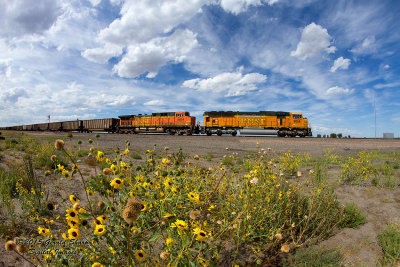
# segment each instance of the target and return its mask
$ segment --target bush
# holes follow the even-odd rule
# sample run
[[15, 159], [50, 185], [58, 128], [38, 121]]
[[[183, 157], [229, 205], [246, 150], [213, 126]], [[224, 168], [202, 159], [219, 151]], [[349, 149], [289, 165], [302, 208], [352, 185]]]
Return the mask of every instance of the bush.
[[353, 156], [350, 156], [346, 159], [345, 159], [341, 169], [341, 177], [345, 183], [358, 184], [368, 179], [371, 175], [376, 173], [376, 170], [372, 163], [373, 157], [374, 159], [374, 154], [371, 152], [362, 151]]
[[136, 153], [132, 153], [131, 156], [132, 159], [141, 160], [142, 158], [142, 156], [140, 154]]
[[331, 133], [330, 136], [330, 138], [337, 138], [337, 137], [336, 133]]
[[365, 214], [362, 213], [354, 203], [349, 203], [344, 206], [344, 214], [343, 218], [339, 224], [339, 227], [344, 228], [357, 228], [361, 225], [365, 223], [366, 223], [367, 220]]
[[387, 263], [393, 263], [394, 265], [395, 261], [396, 261], [400, 260], [400, 233], [398, 229], [398, 228], [393, 225], [389, 225], [385, 230], [380, 231], [378, 235], [378, 239], [380, 246], [381, 246], [384, 253], [384, 258], [383, 260], [385, 265], [387, 265]]
[[228, 166], [232, 166], [234, 165], [234, 161], [233, 157], [229, 156], [227, 156], [223, 158], [222, 163], [223, 165]]
[[300, 154], [300, 153], [297, 155], [292, 154], [290, 150], [288, 153], [283, 153], [285, 154], [280, 157], [280, 163], [281, 161], [280, 168], [281, 172], [292, 176], [293, 175], [297, 172], [298, 168], [304, 157], [305, 156]]
[[204, 156], [205, 159], [209, 161], [211, 161], [214, 157], [215, 156], [211, 153], [206, 153], [208, 154]]
[[11, 197], [15, 197], [17, 194], [15, 187], [16, 184], [21, 175], [21, 173], [18, 168], [11, 167], [11, 169], [10, 170], [6, 172], [4, 168], [0, 167], [0, 194], [5, 196], [6, 195], [7, 195]]

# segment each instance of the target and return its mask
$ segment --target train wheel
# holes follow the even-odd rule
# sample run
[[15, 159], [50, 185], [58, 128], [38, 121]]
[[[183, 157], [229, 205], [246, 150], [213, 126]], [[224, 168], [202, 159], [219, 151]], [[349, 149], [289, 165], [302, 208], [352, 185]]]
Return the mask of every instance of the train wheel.
[[187, 134], [188, 136], [192, 135], [192, 134], [191, 130], [187, 130], [186, 132], [186, 136]]
[[217, 133], [218, 136], [222, 136], [222, 131], [220, 130], [218, 130]]
[[237, 135], [237, 131], [235, 131], [231, 133], [232, 136], [236, 136]]
[[207, 136], [211, 136], [213, 134], [209, 131], [206, 132]]

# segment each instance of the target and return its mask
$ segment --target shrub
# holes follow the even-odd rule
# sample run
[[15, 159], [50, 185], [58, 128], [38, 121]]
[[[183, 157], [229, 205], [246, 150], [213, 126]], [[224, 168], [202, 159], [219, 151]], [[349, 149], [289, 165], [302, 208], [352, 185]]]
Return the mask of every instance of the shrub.
[[344, 206], [344, 214], [343, 218], [339, 224], [339, 227], [344, 228], [357, 228], [361, 225], [365, 223], [366, 223], [367, 220], [365, 214], [362, 213], [354, 203], [349, 203]]
[[346, 159], [345, 159], [341, 169], [341, 177], [345, 183], [358, 184], [365, 180], [367, 180], [371, 175], [376, 173], [376, 170], [372, 163], [374, 155], [372, 152], [363, 151], [358, 153], [354, 156], [350, 156]]
[[208, 161], [211, 161], [214, 157], [215, 156], [211, 153], [206, 153], [208, 154], [203, 157]]
[[292, 176], [293, 175], [296, 173], [304, 155], [301, 155], [300, 153], [297, 155], [293, 155], [290, 150], [288, 153], [284, 153], [284, 155], [280, 157], [280, 163], [281, 161], [280, 168], [281, 172]]
[[395, 162], [393, 165], [394, 170], [395, 169], [399, 169], [400, 167], [400, 162]]
[[230, 156], [227, 156], [222, 159], [222, 164], [226, 166], [233, 166], [234, 164], [234, 158]]
[[396, 261], [400, 260], [400, 233], [397, 227], [393, 225], [388, 225], [386, 229], [379, 232], [378, 236], [378, 240], [380, 245], [381, 246], [384, 253], [384, 265], [387, 265], [387, 263], [391, 263], [391, 265], [395, 263], [395, 261]]
[[132, 159], [141, 160], [142, 158], [142, 156], [140, 154], [136, 153], [132, 153], [131, 156]]
[[11, 197], [13, 197], [17, 196], [17, 192], [15, 188], [15, 186], [19, 178], [21, 178], [22, 174], [21, 170], [21, 166], [15, 163], [16, 164], [11, 165], [9, 170], [7, 172], [4, 168], [0, 167], [0, 194], [3, 195], [7, 195]]

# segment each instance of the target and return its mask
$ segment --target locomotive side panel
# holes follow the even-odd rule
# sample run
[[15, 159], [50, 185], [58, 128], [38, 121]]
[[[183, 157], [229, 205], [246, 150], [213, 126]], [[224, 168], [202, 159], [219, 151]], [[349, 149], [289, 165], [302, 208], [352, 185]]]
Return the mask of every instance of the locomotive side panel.
[[278, 136], [300, 136], [302, 137], [311, 135], [311, 129], [308, 128], [308, 120], [304, 118], [301, 113], [294, 113], [278, 111], [240, 112], [223, 111], [204, 112], [204, 128], [202, 132], [208, 135], [216, 133], [217, 135], [228, 134], [236, 135], [237, 131], [250, 128], [255, 128], [269, 130], [274, 130]]
[[166, 132], [170, 134], [176, 134], [174, 133], [184, 134], [182, 133], [190, 134], [193, 132], [195, 125], [195, 117], [191, 117], [189, 112], [182, 111], [184, 112], [174, 112], [156, 113], [152, 113], [152, 115], [128, 115], [120, 116], [119, 127], [119, 131], [122, 133], [137, 133], [141, 132], [154, 133]]

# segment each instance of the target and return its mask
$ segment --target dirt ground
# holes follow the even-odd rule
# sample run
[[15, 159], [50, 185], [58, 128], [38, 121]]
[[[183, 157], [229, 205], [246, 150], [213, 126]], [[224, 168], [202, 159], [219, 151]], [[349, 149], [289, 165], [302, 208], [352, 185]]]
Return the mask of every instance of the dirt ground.
[[[99, 148], [104, 150], [117, 148], [124, 149], [126, 140], [130, 142], [130, 148], [131, 153], [137, 152], [143, 156], [145, 150], [150, 149], [163, 150], [167, 145], [170, 153], [176, 153], [181, 146], [184, 153], [191, 156], [198, 155], [206, 165], [208, 162], [203, 158], [208, 154], [212, 154], [214, 159], [219, 159], [236, 151], [239, 155], [247, 155], [249, 151], [258, 151], [257, 144], [261, 148], [266, 150], [270, 149], [276, 153], [283, 153], [288, 151], [305, 153], [317, 157], [323, 156], [327, 149], [333, 150], [335, 154], [344, 156], [364, 150], [371, 151], [400, 152], [400, 139], [347, 139], [313, 138], [294, 138], [227, 136], [184, 136], [100, 134], [98, 141]], [[349, 266], [377, 266], [377, 261], [382, 255], [382, 251], [378, 243], [377, 236], [378, 232], [385, 228], [387, 224], [400, 224], [400, 188], [388, 189], [372, 186], [360, 186], [341, 185], [336, 188], [336, 193], [341, 204], [352, 203], [356, 204], [367, 217], [367, 223], [356, 229], [347, 228], [339, 230], [330, 238], [317, 245], [329, 248], [339, 248], [344, 257], [344, 265]], [[77, 141], [82, 140], [81, 149], [89, 149], [92, 145], [97, 146], [95, 134], [73, 133], [73, 138], [67, 138], [65, 133], [33, 132], [32, 135], [37, 136], [53, 137], [62, 139], [66, 142], [66, 146], [77, 146]], [[0, 260], [0, 266], [29, 266], [12, 258], [8, 257]], [[340, 175], [339, 171], [340, 165], [335, 169], [330, 170], [330, 175]], [[1, 246], [0, 255], [5, 255], [5, 248]], [[91, 145], [87, 142], [89, 138], [95, 142]]]
[[[264, 149], [270, 148], [277, 152], [284, 152], [291, 151], [296, 153], [301, 152], [306, 152], [313, 156], [323, 156], [325, 149], [335, 149], [335, 153], [339, 155], [345, 155], [355, 153], [363, 150], [374, 151], [400, 151], [400, 139], [360, 139], [352, 138], [348, 139], [314, 138], [282, 138], [267, 136], [238, 136], [234, 137], [230, 136], [173, 136], [161, 134], [138, 134], [134, 135], [130, 134], [100, 134], [99, 142], [103, 148], [125, 148], [125, 140], [129, 140], [131, 144], [130, 151], [143, 151], [147, 149], [153, 149], [155, 143], [158, 150], [162, 150], [165, 146], [169, 147], [171, 153], [178, 151], [180, 146], [184, 152], [193, 155], [205, 155], [211, 153], [217, 157], [227, 154], [226, 147], [229, 151], [241, 154], [257, 150], [257, 143]], [[69, 142], [66, 133], [36, 132], [31, 132], [36, 136], [54, 136], [76, 145], [77, 140], [82, 140], [81, 148], [87, 149], [91, 146], [86, 142], [89, 138], [96, 141], [95, 134], [73, 133], [73, 137]]]

